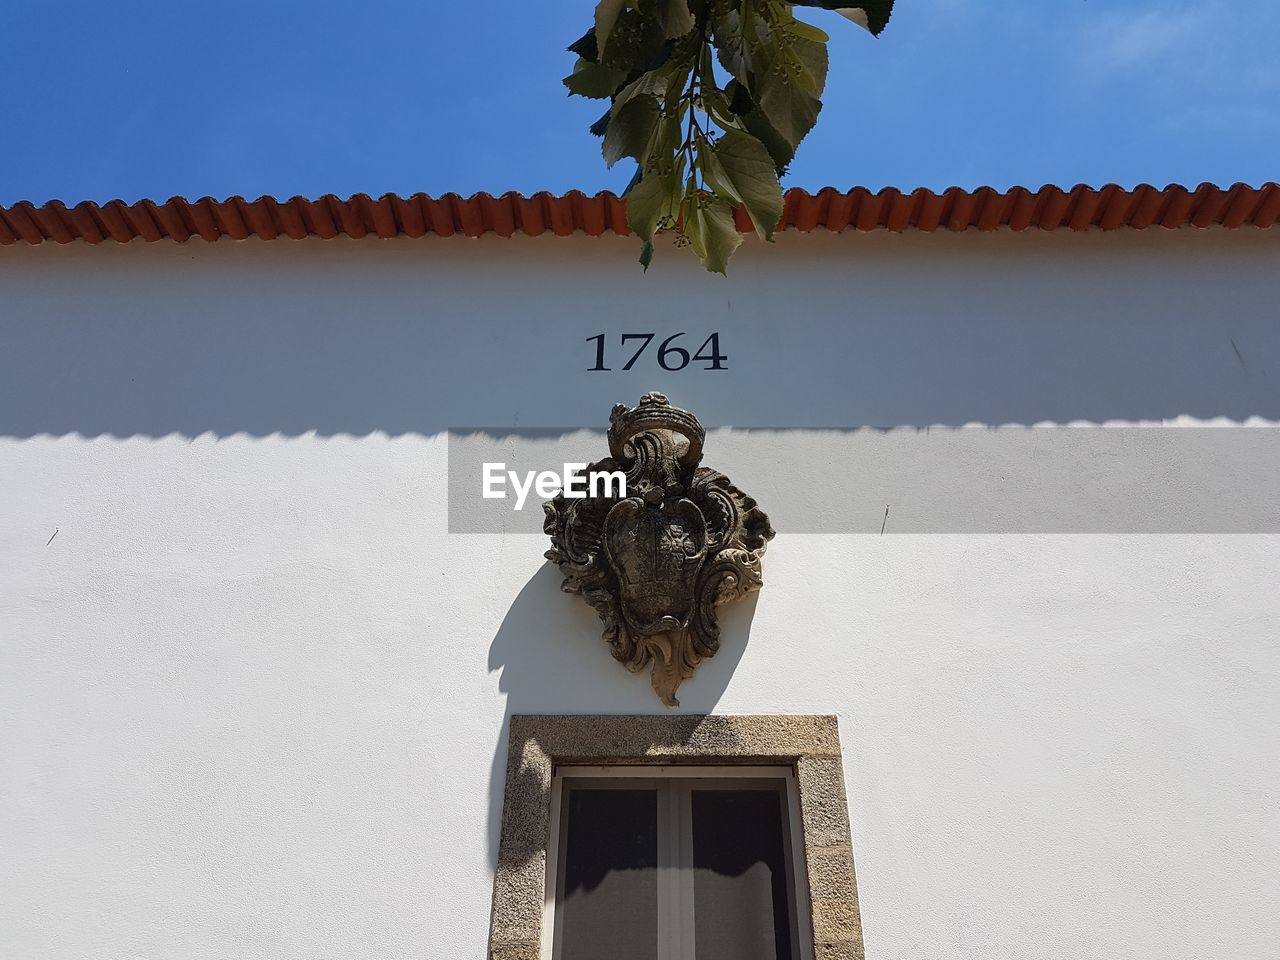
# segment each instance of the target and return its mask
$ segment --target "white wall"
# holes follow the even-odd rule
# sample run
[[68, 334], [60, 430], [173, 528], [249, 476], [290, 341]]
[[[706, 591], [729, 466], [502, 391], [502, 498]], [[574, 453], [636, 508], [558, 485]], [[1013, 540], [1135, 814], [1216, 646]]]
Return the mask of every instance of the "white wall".
[[[1280, 644], [1280, 501], [1264, 483], [1280, 416], [1280, 335], [1275, 292], [1280, 232], [787, 237], [767, 251], [746, 247], [729, 281], [703, 276], [669, 251], [642, 277], [631, 241], [608, 238], [112, 245], [0, 250], [0, 954], [37, 960], [351, 960], [484, 956], [508, 714], [515, 712], [661, 712], [646, 682], [612, 663], [587, 606], [561, 592], [537, 534], [448, 534], [447, 429], [603, 426], [611, 404], [657, 388], [700, 415], [735, 452], [732, 478], [782, 517], [787, 496], [806, 498], [837, 533], [781, 529], [766, 558], [763, 594], [725, 613], [724, 650], [680, 690], [686, 711], [838, 713], [841, 725], [868, 958], [1273, 958], [1280, 935]], [[721, 330], [730, 372], [588, 372], [593, 333]], [[1041, 423], [1008, 468], [1042, 480], [1046, 512], [1078, 480], [1069, 518], [1103, 510], [1114, 526], [1043, 525], [1034, 498], [998, 518], [981, 465], [935, 452]], [[876, 477], [875, 511], [914, 461], [952, 464], [935, 500], [921, 479], [886, 526], [841, 521], [819, 491], [832, 471]], [[1044, 425], [1209, 422], [1233, 433], [1221, 457], [1177, 456], [1183, 426], [1159, 427], [1165, 466], [1154, 472], [1141, 444], [1107, 454], [1111, 427]], [[1227, 514], [1209, 507], [1235, 490], [1241, 500]], [[1102, 485], [1095, 460], [1118, 457]]]

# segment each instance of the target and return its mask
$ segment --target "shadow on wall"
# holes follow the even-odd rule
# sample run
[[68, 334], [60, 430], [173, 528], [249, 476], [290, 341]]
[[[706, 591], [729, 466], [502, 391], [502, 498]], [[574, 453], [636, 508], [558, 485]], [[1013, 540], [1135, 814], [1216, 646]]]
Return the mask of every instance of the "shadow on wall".
[[[840, 428], [1195, 418], [1280, 419], [1280, 334], [1273, 288], [1275, 244], [1242, 234], [1205, 236], [977, 237], [806, 237], [812, 257], [758, 260], [747, 250], [731, 284], [681, 278], [681, 324], [653, 313], [654, 279], [637, 271], [631, 244], [598, 241], [419, 243], [287, 243], [7, 250], [0, 262], [0, 435], [166, 436], [436, 434], [459, 427], [591, 426], [616, 403], [655, 388], [677, 397], [709, 426]], [[610, 373], [591, 372], [597, 334], [616, 352], [622, 331], [671, 335], [683, 327], [690, 352], [712, 331], [728, 359], [726, 373], [661, 368], [654, 345], [628, 369], [610, 352]], [[607, 309], [591, 294], [608, 290]]]
[[711, 714], [722, 697], [746, 648], [756, 605], [756, 594], [719, 609], [721, 648], [715, 657], [704, 661], [679, 690], [680, 707], [673, 711], [663, 706], [650, 686], [648, 673], [632, 674], [613, 659], [595, 613], [580, 597], [559, 590], [562, 574], [549, 561], [525, 584], [507, 612], [489, 648], [488, 672], [500, 672], [499, 688], [506, 696], [505, 716], [493, 759], [490, 778], [488, 835], [491, 863], [496, 865], [502, 821], [511, 715], [516, 714]]

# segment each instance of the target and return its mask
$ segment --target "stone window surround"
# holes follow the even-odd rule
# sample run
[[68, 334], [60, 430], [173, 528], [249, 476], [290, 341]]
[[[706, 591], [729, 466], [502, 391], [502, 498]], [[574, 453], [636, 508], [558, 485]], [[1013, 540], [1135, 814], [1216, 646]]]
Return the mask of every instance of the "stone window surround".
[[864, 955], [837, 721], [834, 716], [762, 715], [734, 716], [513, 715], [511, 719], [502, 825], [495, 876], [488, 957], [492, 960], [541, 960], [553, 773], [556, 765], [659, 764], [792, 766], [796, 773], [803, 838], [803, 858], [811, 911], [813, 960], [863, 960]]

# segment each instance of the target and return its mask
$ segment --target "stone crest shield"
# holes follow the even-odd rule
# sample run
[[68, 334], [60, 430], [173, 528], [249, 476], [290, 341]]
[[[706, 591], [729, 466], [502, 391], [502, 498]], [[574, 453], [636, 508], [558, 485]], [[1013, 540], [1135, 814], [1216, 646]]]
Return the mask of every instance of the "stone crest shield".
[[693, 414], [674, 406], [660, 393], [647, 393], [633, 409], [621, 403], [613, 408], [608, 436], [610, 457], [588, 466], [588, 473], [621, 471], [627, 476], [625, 496], [610, 490], [603, 495], [569, 499], [563, 492], [545, 504], [544, 529], [553, 543], [545, 555], [566, 575], [561, 589], [581, 595], [598, 612], [613, 656], [635, 673], [652, 663], [651, 681], [655, 691], [667, 706], [678, 706], [676, 690], [704, 658], [713, 656], [720, 645], [716, 607], [761, 588], [761, 559], [774, 533], [764, 512], [722, 474], [700, 465], [706, 432]]

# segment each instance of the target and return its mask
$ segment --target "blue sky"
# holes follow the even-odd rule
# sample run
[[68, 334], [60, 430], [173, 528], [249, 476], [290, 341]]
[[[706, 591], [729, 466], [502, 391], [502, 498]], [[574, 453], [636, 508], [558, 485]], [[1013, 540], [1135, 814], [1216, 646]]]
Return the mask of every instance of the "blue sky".
[[[197, 196], [444, 192], [622, 189], [631, 171], [606, 170], [586, 126], [600, 111], [597, 103], [568, 98], [559, 82], [574, 60], [563, 48], [591, 23], [592, 0], [491, 0], [487, 2], [239, 0], [3, 0], [0, 31], [6, 40], [6, 81], [0, 88], [0, 202]], [[879, 41], [830, 13], [803, 13], [832, 33], [832, 68], [823, 116], [794, 163], [787, 186], [1008, 187], [1015, 184], [1261, 182], [1280, 178], [1280, 4], [1273, 0], [984, 0], [900, 0], [895, 18]]]

